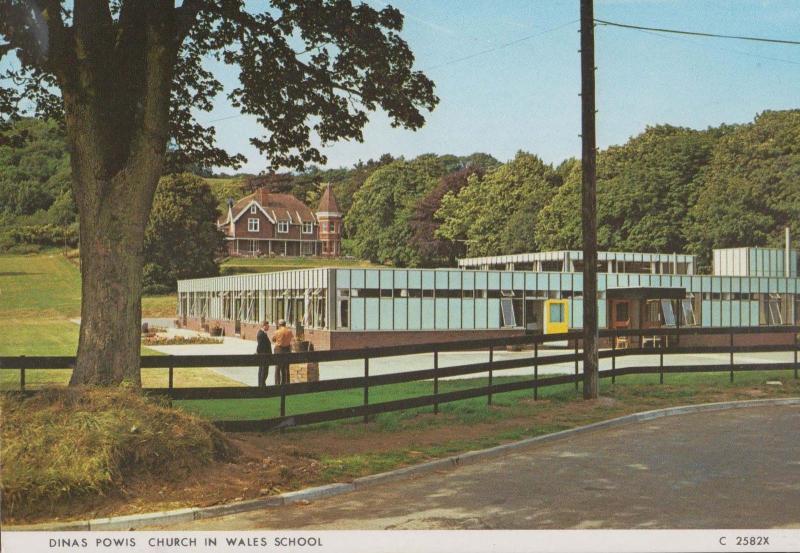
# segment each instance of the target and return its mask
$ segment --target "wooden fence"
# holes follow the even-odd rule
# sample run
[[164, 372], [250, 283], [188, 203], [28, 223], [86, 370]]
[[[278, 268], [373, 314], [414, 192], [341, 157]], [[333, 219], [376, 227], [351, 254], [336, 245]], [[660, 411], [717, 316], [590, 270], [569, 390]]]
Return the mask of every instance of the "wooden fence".
[[[379, 413], [429, 406], [438, 414], [439, 404], [484, 396], [490, 405], [494, 394], [529, 389], [537, 400], [539, 388], [574, 383], [577, 392], [582, 379], [580, 342], [581, 330], [561, 334], [517, 336], [430, 344], [414, 344], [388, 347], [275, 354], [269, 358], [269, 364], [363, 360], [363, 376], [270, 386], [263, 388], [253, 386], [185, 388], [174, 386], [174, 369], [180, 367], [255, 367], [264, 359], [261, 355], [215, 355], [145, 356], [141, 358], [141, 368], [162, 368], [168, 370], [168, 387], [143, 389], [147, 393], [165, 395], [174, 400], [280, 398], [280, 416], [266, 419], [214, 421], [221, 429], [229, 431], [262, 431], [356, 417], [368, 418]], [[611, 368], [600, 371], [600, 377], [614, 380], [619, 376], [638, 374], [660, 374], [659, 382], [664, 382], [664, 375], [669, 373], [728, 372], [732, 382], [736, 371], [772, 370], [794, 369], [794, 378], [798, 378], [798, 334], [800, 326], [774, 327], [676, 328], [612, 330], [600, 330], [600, 337], [609, 340], [610, 347], [599, 352], [600, 359], [611, 358]], [[295, 414], [286, 414], [286, 396], [363, 388], [362, 405]], [[19, 370], [19, 393], [33, 393], [25, 384], [26, 369], [55, 369], [72, 370], [76, 357], [20, 357], [0, 357], [0, 370]], [[370, 359], [432, 353], [432, 367], [425, 369], [370, 376]], [[432, 393], [428, 395], [374, 403], [369, 402], [370, 387], [418, 381], [431, 381]], [[703, 353], [728, 353], [730, 362], [718, 364], [664, 365], [664, 356], [671, 354], [699, 354]], [[449, 392], [439, 392], [440, 379], [480, 373], [488, 374], [488, 385]], [[488, 350], [488, 361], [443, 367], [439, 367], [439, 353]], [[793, 352], [793, 360], [764, 363], [735, 363], [734, 354], [748, 352]], [[533, 367], [533, 377], [511, 382], [497, 383], [493, 381], [498, 370]], [[727, 345], [680, 346], [681, 336], [727, 336]], [[783, 344], [734, 345], [736, 336], [781, 335]], [[495, 353], [499, 348], [523, 347], [531, 355], [521, 358], [495, 360]], [[568, 374], [540, 377], [539, 368], [568, 362], [575, 368]], [[632, 355], [649, 355], [653, 362], [645, 365], [617, 367], [617, 359]], [[552, 341], [569, 344], [564, 352], [540, 354]], [[625, 337], [631, 342], [651, 343], [654, 347], [617, 347]]]

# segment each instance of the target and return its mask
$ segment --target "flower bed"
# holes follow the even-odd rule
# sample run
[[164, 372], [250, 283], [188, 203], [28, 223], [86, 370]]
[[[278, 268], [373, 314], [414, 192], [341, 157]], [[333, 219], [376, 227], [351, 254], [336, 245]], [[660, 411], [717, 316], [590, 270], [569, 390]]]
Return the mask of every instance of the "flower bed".
[[157, 346], [178, 345], [209, 344], [219, 344], [224, 341], [220, 338], [216, 338], [200, 336], [193, 336], [189, 337], [181, 336], [176, 336], [170, 337], [162, 335], [143, 335], [142, 340], [143, 345]]

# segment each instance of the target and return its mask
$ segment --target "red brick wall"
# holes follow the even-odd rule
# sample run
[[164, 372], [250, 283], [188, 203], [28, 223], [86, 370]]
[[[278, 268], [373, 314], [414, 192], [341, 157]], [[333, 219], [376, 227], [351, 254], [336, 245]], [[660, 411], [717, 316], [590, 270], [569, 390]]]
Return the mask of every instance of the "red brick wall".
[[[305, 339], [313, 344], [315, 350], [344, 349], [352, 349], [423, 343], [438, 343], [462, 340], [516, 336], [524, 334], [522, 330], [463, 330], [441, 331], [336, 331], [305, 329]], [[794, 338], [792, 333], [767, 333], [765, 334], [742, 334], [734, 336], [734, 345], [793, 345]], [[680, 337], [680, 346], [728, 346], [730, 337], [724, 333], [718, 335], [684, 336]], [[241, 323], [241, 338], [254, 341], [260, 325], [248, 323]], [[216, 323], [223, 328], [226, 336], [234, 336], [234, 323], [230, 321], [207, 320], [207, 324], [213, 327]], [[199, 319], [188, 318], [184, 327], [194, 330], [201, 330]], [[610, 347], [610, 339], [601, 338], [600, 347]], [[270, 338], [276, 329], [273, 324], [269, 332]]]
[[[251, 238], [272, 238], [275, 234], [273, 225], [264, 215], [259, 209], [256, 214], [251, 214], [249, 208], [235, 223], [236, 233], [236, 237], [244, 239]], [[248, 219], [252, 218], [258, 218], [260, 222], [259, 231], [257, 232], [252, 232], [248, 231]]]

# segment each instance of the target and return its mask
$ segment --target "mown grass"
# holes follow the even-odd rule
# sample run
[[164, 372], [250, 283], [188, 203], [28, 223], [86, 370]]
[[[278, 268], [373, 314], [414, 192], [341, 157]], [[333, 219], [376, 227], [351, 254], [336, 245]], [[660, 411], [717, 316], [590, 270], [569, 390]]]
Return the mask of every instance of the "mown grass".
[[[726, 392], [763, 384], [768, 380], [784, 380], [789, 384], [786, 388], [800, 390], [791, 370], [740, 372], [735, 374], [735, 382], [731, 384], [727, 373], [702, 373], [666, 375], [664, 385], [658, 385], [658, 375], [631, 375], [618, 378], [614, 386], [609, 379], [601, 380], [601, 393], [610, 397], [634, 398], [638, 401], [669, 399], [674, 400], [690, 400], [698, 394], [698, 390]], [[254, 420], [278, 417], [280, 413], [280, 398], [261, 399], [207, 400], [176, 401], [174, 405], [210, 420]], [[290, 396], [286, 397], [286, 414], [290, 415], [363, 405], [363, 388]], [[509, 412], [489, 408], [486, 395], [454, 402], [440, 404], [440, 412], [449, 414], [461, 424], [474, 424], [498, 420], [508, 416]], [[423, 381], [370, 387], [369, 402], [376, 403], [433, 394], [432, 381]], [[401, 426], [403, 421], [431, 411], [432, 406], [377, 415], [375, 419], [376, 427], [385, 431], [392, 431]], [[538, 397], [545, 400], [568, 401], [576, 399], [574, 383], [540, 388]], [[488, 378], [440, 380], [439, 393], [482, 387], [488, 384]], [[533, 397], [533, 390], [521, 390], [493, 395], [493, 406], [512, 407], [522, 401]], [[525, 380], [531, 377], [494, 377], [494, 385]], [[335, 421], [314, 426], [321, 428], [332, 428], [350, 423]]]
[[[240, 382], [231, 379], [211, 369], [201, 368], [175, 368], [173, 375], [173, 384], [176, 388], [199, 387], [222, 387], [241, 386]], [[49, 387], [68, 386], [71, 371], [60, 369], [43, 369], [31, 370], [26, 370], [25, 383], [26, 389], [38, 389]], [[166, 388], [168, 384], [168, 369], [152, 368], [146, 368], [141, 370], [143, 388]], [[1, 370], [0, 375], [0, 391], [14, 391], [19, 390], [20, 380], [19, 370]]]
[[229, 258], [222, 263], [220, 268], [221, 274], [226, 275], [250, 273], [261, 273], [327, 267], [360, 268], [382, 267], [367, 261], [343, 258], [331, 259], [308, 257], [259, 257], [257, 258]]
[[[33, 255], [0, 255], [0, 355], [6, 356], [17, 355], [74, 355], [78, 344], [78, 325], [69, 320], [80, 316], [81, 294], [80, 274], [74, 263], [62, 255], [60, 251], [51, 251]], [[174, 295], [143, 297], [143, 315], [150, 317], [174, 317], [176, 300]], [[146, 354], [157, 354], [151, 350], [142, 350]]]
[[181, 478], [214, 460], [234, 458], [237, 452], [222, 434], [206, 421], [156, 403], [128, 390], [68, 389], [50, 389], [27, 399], [14, 395], [0, 395], [3, 472], [3, 517], [22, 516], [31, 512], [41, 513], [68, 500], [114, 493], [138, 476], [152, 477], [157, 474], [165, 481]]

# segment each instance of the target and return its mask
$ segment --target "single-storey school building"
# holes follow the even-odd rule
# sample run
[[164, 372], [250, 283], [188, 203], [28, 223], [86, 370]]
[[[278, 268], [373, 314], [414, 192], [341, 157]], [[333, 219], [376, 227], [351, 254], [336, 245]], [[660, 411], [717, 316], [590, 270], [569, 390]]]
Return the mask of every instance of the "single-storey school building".
[[[538, 333], [555, 333], [582, 327], [583, 297], [582, 254], [574, 250], [462, 259], [458, 268], [429, 269], [361, 268], [322, 268], [185, 280], [178, 282], [178, 315], [181, 325], [196, 329], [222, 328], [225, 334], [253, 339], [260, 321], [285, 319], [291, 324], [300, 324], [316, 349], [339, 349]], [[597, 299], [601, 328], [647, 328], [677, 326], [721, 327], [799, 324], [800, 320], [800, 284], [797, 252], [765, 248], [732, 248], [715, 250], [713, 274], [696, 274], [696, 258], [692, 255], [619, 252], [599, 252], [598, 295]], [[771, 336], [762, 334], [755, 339], [768, 344]]]

